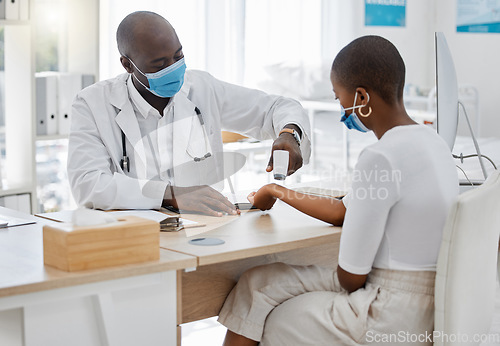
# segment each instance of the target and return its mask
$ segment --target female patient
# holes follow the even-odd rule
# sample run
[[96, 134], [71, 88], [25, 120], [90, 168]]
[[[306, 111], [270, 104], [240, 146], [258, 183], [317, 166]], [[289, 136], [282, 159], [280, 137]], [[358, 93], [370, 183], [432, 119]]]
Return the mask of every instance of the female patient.
[[341, 200], [304, 195], [273, 184], [267, 185], [249, 196], [249, 201], [262, 210], [270, 209], [278, 199], [309, 215], [335, 225], [343, 225], [337, 270], [313, 266], [295, 266], [279, 263], [253, 268], [244, 274], [228, 297], [220, 313], [219, 321], [228, 328], [224, 345], [256, 345], [259, 341], [263, 345], [351, 345], [396, 343], [400, 345], [417, 341], [421, 344], [433, 344], [426, 337], [433, 333], [433, 294], [436, 262], [440, 246], [442, 231], [449, 208], [458, 193], [458, 180], [455, 166], [448, 147], [432, 128], [415, 123], [406, 113], [403, 102], [405, 71], [404, 63], [396, 48], [386, 39], [376, 36], [365, 36], [355, 40], [340, 51], [333, 63], [330, 76], [335, 96], [341, 104], [342, 121], [348, 128], [366, 132], [372, 130], [379, 140], [362, 151], [355, 169], [352, 190]]

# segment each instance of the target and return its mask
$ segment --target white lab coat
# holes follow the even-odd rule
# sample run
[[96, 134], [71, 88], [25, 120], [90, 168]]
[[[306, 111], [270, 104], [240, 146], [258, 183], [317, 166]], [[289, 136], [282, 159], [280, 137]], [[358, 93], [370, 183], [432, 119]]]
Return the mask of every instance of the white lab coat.
[[[73, 103], [68, 155], [68, 175], [73, 195], [77, 203], [90, 208], [111, 209], [159, 209], [169, 181], [147, 178], [146, 173], [146, 156], [139, 126], [127, 89], [127, 73], [114, 78], [97, 83], [81, 91]], [[310, 125], [305, 111], [296, 101], [223, 82], [202, 71], [188, 70], [185, 76], [185, 82], [180, 92], [172, 98], [174, 109], [173, 136], [173, 172], [176, 186], [212, 185], [223, 180], [222, 143], [221, 130], [236, 132], [261, 140], [275, 138], [284, 125], [291, 123], [296, 124], [303, 129], [302, 154], [306, 164], [310, 158]], [[124, 172], [119, 164], [123, 156], [121, 131], [126, 135], [127, 155], [130, 160], [130, 172]], [[208, 148], [202, 126], [195, 112], [195, 107], [200, 108], [209, 140]], [[193, 158], [206, 155], [207, 149], [214, 155], [210, 159], [195, 163]]]

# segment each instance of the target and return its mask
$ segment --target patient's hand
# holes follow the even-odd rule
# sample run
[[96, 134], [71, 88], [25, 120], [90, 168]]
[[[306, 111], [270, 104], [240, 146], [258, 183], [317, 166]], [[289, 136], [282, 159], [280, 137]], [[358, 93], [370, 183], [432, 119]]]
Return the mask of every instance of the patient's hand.
[[277, 195], [276, 184], [268, 184], [259, 189], [257, 192], [253, 192], [249, 194], [247, 198], [251, 204], [262, 210], [268, 210], [272, 208], [275, 203], [277, 199]]

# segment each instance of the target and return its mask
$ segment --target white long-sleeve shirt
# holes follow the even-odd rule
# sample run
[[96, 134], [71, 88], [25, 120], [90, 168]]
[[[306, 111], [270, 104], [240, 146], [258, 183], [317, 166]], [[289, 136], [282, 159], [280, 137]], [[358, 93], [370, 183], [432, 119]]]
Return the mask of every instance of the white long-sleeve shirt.
[[352, 189], [343, 200], [346, 210], [339, 250], [339, 265], [348, 272], [361, 275], [368, 274], [373, 267], [385, 269], [404, 270], [435, 270], [444, 225], [451, 205], [458, 194], [458, 180], [456, 168], [449, 149], [443, 139], [432, 129], [424, 125], [409, 125], [395, 127], [386, 132], [378, 142], [366, 148], [361, 152], [353, 177]]

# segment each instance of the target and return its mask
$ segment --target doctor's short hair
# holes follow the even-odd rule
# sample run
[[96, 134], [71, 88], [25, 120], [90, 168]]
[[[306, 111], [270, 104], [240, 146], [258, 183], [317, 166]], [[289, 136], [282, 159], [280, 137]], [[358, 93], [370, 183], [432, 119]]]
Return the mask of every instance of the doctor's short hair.
[[354, 40], [346, 46], [339, 52], [334, 60], [332, 67], [332, 71], [337, 79], [336, 81], [348, 90], [352, 89], [354, 91], [358, 87], [363, 87], [376, 93], [389, 104], [393, 105], [402, 101], [405, 78], [405, 64], [397, 49], [391, 42], [384, 38], [379, 36], [364, 36]]
[[154, 20], [162, 20], [168, 23], [166, 19], [160, 15], [154, 12], [148, 11], [136, 11], [126, 16], [120, 23], [117, 29], [116, 36], [117, 44], [119, 53], [123, 56], [129, 57], [132, 53], [133, 45], [135, 38], [135, 32], [138, 25], [147, 25], [153, 23]]

